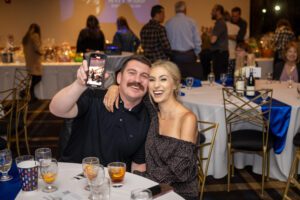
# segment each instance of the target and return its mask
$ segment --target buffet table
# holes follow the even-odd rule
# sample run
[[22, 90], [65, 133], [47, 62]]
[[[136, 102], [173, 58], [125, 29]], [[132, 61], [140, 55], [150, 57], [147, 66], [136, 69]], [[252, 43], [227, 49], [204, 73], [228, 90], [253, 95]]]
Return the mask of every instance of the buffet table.
[[[226, 137], [224, 110], [222, 95], [222, 85], [216, 84], [212, 87], [207, 84], [209, 83], [204, 82], [202, 87], [193, 88], [192, 90], [182, 89], [185, 95], [180, 97], [181, 101], [196, 114], [199, 120], [215, 122], [219, 123], [219, 128], [215, 143], [214, 149], [210, 163], [208, 174], [212, 175], [216, 178], [221, 178], [227, 175], [227, 158]], [[256, 81], [257, 89], [264, 87], [273, 88], [273, 98], [274, 98], [291, 106], [291, 115], [290, 122], [287, 134], [286, 143], [285, 147], [281, 154], [275, 154], [272, 148], [270, 155], [270, 177], [280, 180], [286, 180], [289, 174], [290, 168], [292, 162], [294, 150], [292, 141], [294, 136], [300, 128], [300, 99], [297, 98], [296, 84], [294, 84], [294, 88], [290, 89], [287, 88], [287, 83], [274, 82], [271, 84], [266, 84], [265, 80]], [[261, 174], [261, 156], [251, 154], [235, 153], [235, 167], [239, 168], [243, 168], [248, 165], [253, 166], [253, 171], [256, 173]]]
[[[82, 172], [82, 165], [73, 163], [59, 163], [58, 177], [54, 183], [54, 185], [58, 187], [57, 191], [53, 193], [46, 193], [42, 192], [42, 188], [46, 184], [39, 178], [39, 183], [38, 190], [29, 192], [20, 191], [16, 198], [17, 200], [38, 199], [51, 199], [60, 193], [67, 191], [71, 193], [62, 197], [62, 199], [88, 199], [89, 192], [84, 189], [88, 181], [84, 178], [80, 179], [73, 178]], [[111, 194], [110, 199], [113, 200], [130, 199], [130, 192], [135, 189], [142, 188], [148, 188], [153, 186], [157, 184], [156, 182], [150, 180], [134, 174], [127, 172], [125, 175], [124, 184], [122, 187], [116, 188], [111, 187]], [[184, 200], [179, 195], [172, 191], [168, 193], [157, 198], [157, 200]], [[105, 175], [108, 177], [107, 170]]]
[[[74, 81], [76, 77], [77, 71], [81, 63], [71, 62], [66, 62], [64, 63], [43, 63], [43, 74], [42, 81], [36, 86], [35, 90], [36, 96], [40, 99], [50, 99], [60, 90]], [[25, 63], [0, 63], [0, 91], [12, 88], [13, 85], [14, 73], [17, 68], [25, 69]], [[128, 52], [123, 52], [122, 55], [108, 55], [106, 66], [107, 66], [107, 71], [115, 71], [119, 69], [121, 62], [126, 58], [133, 54]]]

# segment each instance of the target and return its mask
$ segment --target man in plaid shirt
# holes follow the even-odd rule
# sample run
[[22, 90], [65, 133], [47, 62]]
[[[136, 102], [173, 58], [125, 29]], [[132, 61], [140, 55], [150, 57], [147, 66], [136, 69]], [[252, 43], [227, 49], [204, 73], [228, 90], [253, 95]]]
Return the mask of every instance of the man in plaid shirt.
[[276, 27], [275, 34], [273, 40], [275, 50], [274, 59], [274, 67], [276, 63], [279, 62], [283, 61], [283, 59], [282, 52], [288, 42], [295, 39], [295, 36], [290, 24], [288, 20], [284, 19], [280, 19], [277, 24], [277, 29]]
[[164, 10], [164, 8], [160, 5], [156, 5], [152, 7], [151, 12], [151, 18], [152, 18], [142, 29], [140, 33], [142, 47], [144, 51], [144, 56], [148, 58], [151, 62], [155, 62], [155, 61], [160, 59], [163, 60], [168, 60], [171, 51], [171, 47], [168, 39], [167, 36], [165, 28], [161, 24], [164, 20], [165, 15]]

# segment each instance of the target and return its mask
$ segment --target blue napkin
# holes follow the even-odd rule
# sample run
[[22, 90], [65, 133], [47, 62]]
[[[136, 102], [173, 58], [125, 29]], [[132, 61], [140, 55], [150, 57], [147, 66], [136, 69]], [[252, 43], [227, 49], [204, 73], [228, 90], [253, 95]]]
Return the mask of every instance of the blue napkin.
[[[201, 80], [199, 79], [194, 78], [194, 81], [192, 87], [201, 87], [202, 85]], [[185, 87], [186, 85], [186, 81], [185, 79], [182, 83]]]

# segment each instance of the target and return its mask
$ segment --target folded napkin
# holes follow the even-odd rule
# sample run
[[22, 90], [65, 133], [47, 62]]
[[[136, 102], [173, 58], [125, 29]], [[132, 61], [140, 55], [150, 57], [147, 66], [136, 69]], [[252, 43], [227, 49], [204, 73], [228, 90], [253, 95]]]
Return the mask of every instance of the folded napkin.
[[[199, 79], [194, 78], [193, 84], [192, 87], [201, 87], [202, 85], [201, 80]], [[184, 80], [183, 82], [182, 80], [182, 85], [186, 86], [186, 80]]]
[[[232, 77], [228, 77], [225, 83], [225, 86], [233, 86], [233, 78]], [[222, 84], [221, 80], [217, 80], [216, 82], [220, 84]]]

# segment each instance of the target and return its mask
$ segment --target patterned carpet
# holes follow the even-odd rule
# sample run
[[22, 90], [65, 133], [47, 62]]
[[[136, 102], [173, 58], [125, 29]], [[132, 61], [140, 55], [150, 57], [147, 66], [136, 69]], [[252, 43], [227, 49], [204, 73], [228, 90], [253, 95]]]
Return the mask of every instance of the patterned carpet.
[[[227, 177], [220, 179], [215, 179], [210, 176], [207, 179], [207, 184], [205, 188], [204, 199], [207, 200], [254, 200], [265, 199], [280, 200], [282, 197], [286, 183], [271, 179], [265, 183], [265, 192], [263, 197], [261, 197], [260, 188], [261, 176], [253, 173], [251, 167], [247, 167], [244, 169], [235, 169], [235, 175], [232, 179], [231, 188], [231, 192], [227, 192]], [[63, 119], [53, 116], [49, 111], [49, 101], [38, 101], [30, 105], [28, 120], [29, 124], [28, 130], [30, 138], [31, 153], [34, 154], [34, 149], [41, 147], [48, 147], [52, 149], [53, 154], [57, 159], [59, 154], [58, 140], [59, 133], [63, 125]], [[292, 187], [290, 194], [293, 200], [300, 199], [300, 191]], [[24, 141], [21, 144], [21, 152], [25, 154]], [[14, 153], [16, 155], [15, 150]]]

